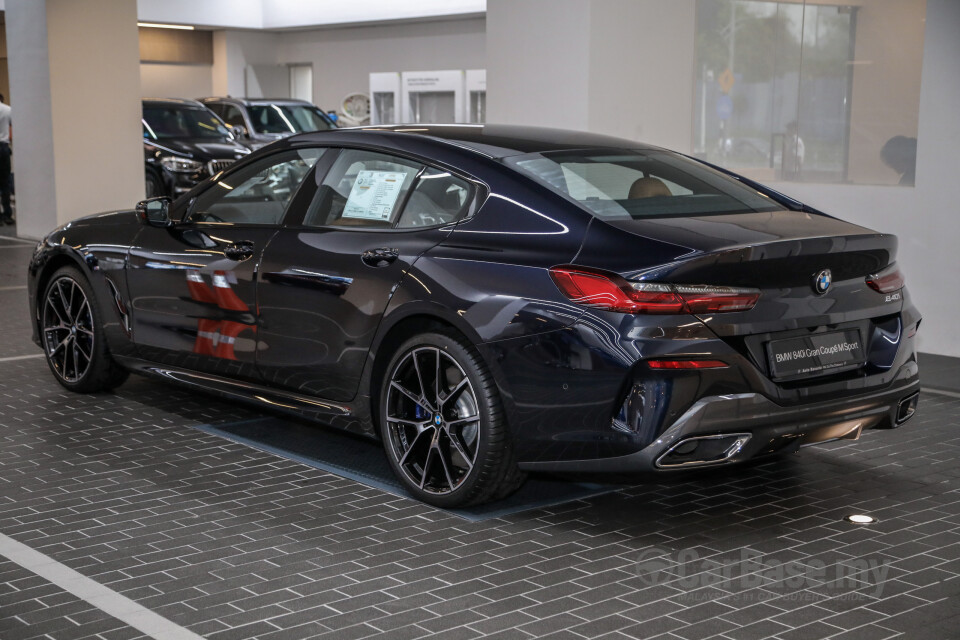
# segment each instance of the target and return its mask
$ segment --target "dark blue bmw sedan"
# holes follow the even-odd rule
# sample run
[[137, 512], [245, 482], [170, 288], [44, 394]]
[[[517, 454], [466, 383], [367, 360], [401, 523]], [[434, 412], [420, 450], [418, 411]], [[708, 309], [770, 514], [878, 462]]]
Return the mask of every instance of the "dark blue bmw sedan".
[[446, 508], [495, 500], [517, 489], [527, 471], [654, 472], [729, 464], [835, 439], [857, 439], [864, 429], [896, 427], [914, 415], [920, 386], [914, 340], [921, 317], [910, 301], [896, 260], [896, 238], [839, 220], [747, 180], [676, 153], [621, 139], [555, 130], [491, 125], [399, 126], [321, 132], [294, 136], [250, 155], [173, 201], [163, 197], [144, 201], [134, 210], [95, 215], [58, 228], [40, 243], [29, 268], [33, 327], [55, 377], [68, 389], [92, 393], [119, 385], [130, 370], [295, 413], [381, 440], [393, 470], [414, 496]]

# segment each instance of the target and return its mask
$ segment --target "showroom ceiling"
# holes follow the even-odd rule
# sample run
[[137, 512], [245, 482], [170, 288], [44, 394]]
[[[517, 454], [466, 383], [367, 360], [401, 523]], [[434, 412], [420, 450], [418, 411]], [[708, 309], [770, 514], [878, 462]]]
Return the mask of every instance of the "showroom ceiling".
[[483, 15], [486, 10], [486, 0], [356, 0], [352, 2], [343, 2], [336, 0], [319, 0], [308, 3], [296, 0], [206, 0], [199, 2], [192, 0], [138, 0], [138, 17], [141, 21], [161, 23], [190, 25], [202, 28], [218, 28], [287, 30], [386, 22], [400, 20], [423, 20]]

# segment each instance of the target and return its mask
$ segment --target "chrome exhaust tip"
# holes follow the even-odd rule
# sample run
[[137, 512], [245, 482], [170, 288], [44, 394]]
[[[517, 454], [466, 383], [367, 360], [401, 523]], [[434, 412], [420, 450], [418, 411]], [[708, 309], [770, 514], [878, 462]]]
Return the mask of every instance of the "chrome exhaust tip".
[[916, 392], [900, 400], [897, 407], [896, 418], [896, 425], [902, 424], [911, 418], [916, 412], [919, 399], [919, 392]]
[[657, 458], [655, 464], [656, 468], [667, 468], [690, 467], [722, 464], [728, 462], [741, 450], [751, 437], [749, 433], [726, 434], [692, 437], [681, 440], [673, 445]]

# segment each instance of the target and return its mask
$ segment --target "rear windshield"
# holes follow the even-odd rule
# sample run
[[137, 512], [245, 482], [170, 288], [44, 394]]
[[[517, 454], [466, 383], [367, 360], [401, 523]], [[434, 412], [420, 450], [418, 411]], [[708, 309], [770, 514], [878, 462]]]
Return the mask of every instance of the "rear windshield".
[[325, 115], [315, 107], [304, 105], [281, 105], [274, 104], [263, 106], [256, 105], [248, 107], [248, 112], [254, 127], [258, 133], [277, 133], [284, 134], [327, 130], [334, 127]]
[[222, 121], [208, 109], [203, 109], [179, 107], [148, 107], [143, 109], [143, 137], [157, 140], [179, 138], [213, 138], [222, 139], [228, 137], [228, 132]]
[[634, 219], [670, 216], [691, 216], [772, 211], [784, 209], [775, 200], [715, 170], [675, 153], [663, 150], [646, 150], [600, 151], [579, 150], [539, 153], [506, 158], [505, 162], [550, 188], [574, 200], [600, 218]]

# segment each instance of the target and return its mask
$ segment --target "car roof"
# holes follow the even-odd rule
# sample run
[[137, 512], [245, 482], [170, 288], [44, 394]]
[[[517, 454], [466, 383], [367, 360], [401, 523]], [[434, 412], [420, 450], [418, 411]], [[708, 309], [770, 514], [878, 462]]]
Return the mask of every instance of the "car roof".
[[185, 99], [173, 98], [144, 98], [141, 104], [145, 107], [178, 107], [207, 109], [204, 105], [198, 101]]
[[231, 97], [210, 97], [200, 98], [201, 102], [220, 102], [240, 104], [245, 106], [279, 104], [302, 105], [315, 106], [310, 102], [305, 100], [289, 98], [257, 98]]
[[345, 142], [355, 142], [367, 135], [378, 135], [378, 142], [392, 144], [401, 147], [412, 135], [424, 141], [431, 140], [468, 149], [489, 157], [499, 158], [530, 153], [584, 149], [657, 149], [655, 147], [627, 139], [584, 132], [550, 128], [492, 124], [399, 124], [347, 128], [299, 135], [294, 137], [300, 140], [329, 140], [340, 138]]

